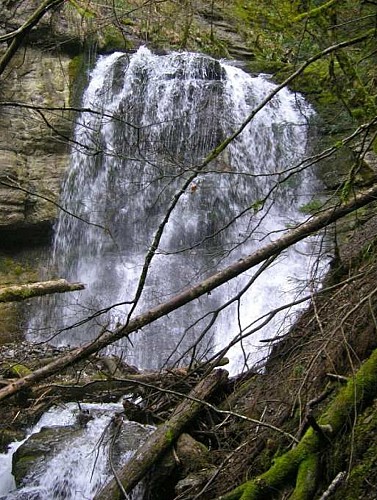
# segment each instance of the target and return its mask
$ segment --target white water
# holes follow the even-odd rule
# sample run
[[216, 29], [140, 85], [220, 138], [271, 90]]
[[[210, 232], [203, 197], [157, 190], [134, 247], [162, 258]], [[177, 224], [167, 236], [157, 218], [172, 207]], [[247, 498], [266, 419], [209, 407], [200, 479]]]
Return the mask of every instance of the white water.
[[[102, 487], [113, 477], [109, 463], [109, 444], [111, 440], [110, 427], [111, 419], [115, 412], [122, 412], [122, 404], [83, 404], [81, 409], [90, 411], [93, 419], [88, 422], [85, 428], [73, 430], [71, 437], [60, 443], [55, 442], [53, 453], [49, 454], [50, 450], [46, 450], [47, 460], [37, 461], [34, 467], [26, 478], [26, 485], [16, 490], [14, 480], [11, 474], [12, 454], [31, 436], [37, 433], [44, 427], [52, 428], [56, 426], [63, 427], [74, 426], [77, 420], [78, 408], [77, 404], [71, 403], [61, 407], [53, 408], [43, 415], [39, 421], [30, 431], [24, 441], [13, 443], [10, 448], [8, 454], [0, 454], [0, 498], [24, 500], [50, 500], [55, 499], [78, 500], [85, 500], [92, 499], [97, 491]], [[143, 438], [154, 429], [149, 426], [141, 426], [137, 423], [124, 424], [127, 433], [128, 424], [130, 434], [135, 435], [135, 426], [144, 427]], [[125, 463], [132, 455], [135, 449], [131, 447], [128, 452], [122, 453], [121, 462]], [[142, 489], [138, 487], [133, 492], [130, 498], [140, 498]], [[144, 441], [141, 436], [140, 444]]]
[[[83, 106], [98, 113], [83, 113], [77, 126], [70, 170], [63, 189], [62, 204], [67, 210], [103, 229], [61, 213], [56, 231], [53, 262], [60, 276], [86, 283], [86, 291], [73, 296], [43, 299], [41, 312], [35, 314], [30, 324], [30, 337], [39, 341], [103, 308], [133, 300], [145, 256], [154, 234], [175, 194], [207, 154], [240, 125], [249, 114], [275, 87], [264, 76], [252, 77], [236, 67], [198, 54], [175, 54], [156, 56], [144, 47], [132, 56], [117, 53], [99, 59], [84, 97]], [[141, 299], [134, 313], [142, 312], [256, 249], [276, 237], [279, 231], [300, 218], [298, 207], [307, 201], [307, 193], [313, 180], [308, 172], [292, 177], [280, 186], [275, 185], [285, 177], [281, 172], [294, 166], [305, 155], [307, 144], [307, 118], [313, 113], [301, 97], [283, 89], [257, 115], [238, 138], [222, 154], [197, 176], [181, 197], [166, 226], [159, 248], [150, 268]], [[200, 318], [234, 296], [245, 284], [253, 273], [248, 273], [184, 308], [132, 335], [132, 345], [127, 341], [119, 342], [116, 349], [131, 363], [143, 368], [157, 368], [182, 356], [187, 364], [192, 354], [199, 358], [216, 352], [263, 314], [296, 296], [298, 283], [308, 279], [310, 272], [309, 246], [303, 245], [284, 254], [251, 288], [236, 305], [228, 308], [220, 314], [199, 348], [190, 350], [212, 317]], [[131, 306], [124, 304], [82, 326], [55, 335], [54, 343], [75, 345], [95, 337], [103, 327], [112, 328], [126, 319]], [[257, 354], [258, 339], [278, 335], [281, 316], [268, 328], [230, 350], [230, 371], [234, 373], [242, 369], [246, 358], [249, 365], [266, 355], [266, 349]], [[255, 209], [272, 188], [274, 192], [260, 212]]]
[[[105, 327], [110, 328], [125, 321], [136, 289], [147, 250], [174, 196], [207, 154], [233, 132], [275, 86], [265, 77], [252, 77], [237, 67], [195, 54], [154, 55], [143, 47], [135, 55], [114, 54], [100, 58], [92, 73], [82, 106], [96, 111], [83, 113], [76, 128], [70, 168], [63, 189], [61, 205], [90, 224], [61, 212], [56, 231], [53, 266], [61, 277], [86, 283], [86, 292], [42, 299], [29, 325], [30, 338], [40, 341], [54, 336], [54, 343], [75, 345], [93, 338]], [[286, 226], [301, 219], [298, 207], [308, 201], [308, 193], [314, 190], [314, 181], [308, 170], [278, 185], [285, 177], [283, 171], [299, 163], [307, 148], [307, 119], [313, 113], [301, 97], [283, 89], [262, 110], [220, 157], [199, 173], [182, 195], [166, 226], [158, 251], [152, 263], [141, 298], [134, 315], [151, 307], [276, 238]], [[192, 355], [200, 359], [224, 347], [241, 332], [248, 332], [259, 317], [282, 304], [291, 302], [305, 287], [304, 283], [311, 277], [311, 246], [302, 244], [281, 255], [237, 302], [220, 312], [198, 348], [192, 349], [198, 337], [208, 326], [212, 317], [209, 313], [237, 294], [254, 274], [255, 269], [184, 308], [132, 335], [132, 344], [127, 341], [119, 342], [113, 352], [121, 352], [128, 362], [142, 368], [157, 368], [182, 357], [186, 364]], [[90, 498], [107, 475], [105, 453], [97, 463], [94, 480], [90, 482], [95, 444], [109, 420], [108, 414], [90, 423], [87, 434], [72, 446], [64, 448], [32, 478], [24, 491], [31, 495], [35, 488], [43, 499], [60, 498], [56, 488], [66, 486], [65, 498]], [[267, 351], [260, 348], [259, 339], [279, 335], [286, 324], [280, 314], [267, 327], [229, 350], [230, 372], [235, 373], [263, 358]], [[59, 332], [99, 310], [120, 302], [124, 303], [80, 326]], [[59, 409], [42, 417], [52, 419], [49, 425], [65, 419]], [[260, 202], [272, 189], [273, 193], [259, 212]], [[76, 463], [82, 464], [82, 473], [75, 475]]]

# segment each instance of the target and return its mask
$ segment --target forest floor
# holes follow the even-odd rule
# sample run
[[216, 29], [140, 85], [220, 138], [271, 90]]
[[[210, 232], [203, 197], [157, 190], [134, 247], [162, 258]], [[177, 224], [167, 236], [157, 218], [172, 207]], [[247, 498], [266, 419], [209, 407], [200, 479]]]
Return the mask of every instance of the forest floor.
[[[365, 222], [358, 224], [340, 249], [340, 258], [334, 262], [321, 291], [312, 297], [311, 305], [304, 311], [288, 334], [273, 345], [264, 372], [249, 371], [229, 380], [212, 402], [227, 415], [220, 414], [208, 408], [187, 429], [190, 435], [211, 450], [207, 468], [217, 474], [196, 485], [195, 494], [200, 490], [200, 499], [214, 498], [268, 469], [276, 458], [291, 448], [294, 444], [288, 434], [299, 441], [310, 424], [310, 418], [318, 418], [344, 385], [377, 346], [377, 274], [376, 223], [374, 217]], [[376, 498], [377, 451], [372, 437], [377, 436], [377, 404], [373, 401], [344, 431], [322, 455], [322, 472], [317, 492], [325, 491], [339, 471], [347, 471], [347, 480], [338, 489], [339, 498]], [[26, 429], [51, 405], [69, 400], [71, 394], [48, 392], [48, 385], [78, 382], [85, 384], [102, 373], [104, 379], [109, 380], [109, 362], [95, 357], [46, 382], [42, 387], [21, 393], [3, 403], [2, 414], [1, 444], [3, 448], [12, 440], [21, 438]], [[3, 383], [49, 361], [65, 351], [48, 346], [32, 346], [26, 342], [0, 347]], [[168, 374], [145, 374], [125, 365], [117, 366], [111, 375], [116, 379], [126, 376], [153, 376], [155, 385], [185, 393], [201, 379], [198, 373], [191, 376], [183, 369]], [[139, 389], [146, 402], [143, 410], [158, 419], [153, 423], [167, 419], [179, 398], [167, 395], [156, 397], [156, 391], [149, 392]], [[118, 400], [125, 387], [113, 386], [114, 391], [100, 387], [90, 394], [76, 393], [74, 397], [83, 400]], [[179, 498], [194, 498], [193, 492], [180, 493]], [[292, 485], [279, 498], [286, 498]], [[236, 414], [246, 416], [249, 420], [238, 418]]]

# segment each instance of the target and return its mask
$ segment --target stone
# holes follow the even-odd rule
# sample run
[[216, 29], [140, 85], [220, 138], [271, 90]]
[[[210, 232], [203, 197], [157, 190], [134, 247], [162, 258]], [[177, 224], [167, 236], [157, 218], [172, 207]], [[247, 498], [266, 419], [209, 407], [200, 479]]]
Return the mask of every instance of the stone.
[[[50, 235], [49, 229], [56, 218], [57, 208], [54, 204], [57, 200], [63, 175], [69, 164], [69, 144], [65, 138], [71, 135], [72, 126], [68, 112], [42, 110], [47, 107], [63, 108], [69, 106], [68, 70], [69, 58], [63, 55], [59, 57], [29, 47], [21, 54], [17, 54], [12, 63], [11, 69], [2, 83], [2, 93], [8, 97], [6, 102], [16, 102], [14, 106], [2, 106], [0, 116], [0, 235], [8, 236], [1, 239], [9, 243], [9, 237], [18, 232], [24, 233], [25, 239], [32, 240], [34, 229], [39, 238]], [[29, 108], [34, 106], [43, 108], [38, 112]], [[27, 103], [29, 107], [20, 107], [17, 103]]]
[[12, 472], [15, 478], [16, 485], [19, 487], [27, 483], [27, 480], [33, 472], [52, 456], [53, 452], [62, 445], [67, 437], [71, 437], [74, 433], [78, 434], [81, 430], [72, 426], [57, 426], [55, 427], [44, 427], [37, 433], [29, 437], [17, 450], [13, 456], [12, 467]]

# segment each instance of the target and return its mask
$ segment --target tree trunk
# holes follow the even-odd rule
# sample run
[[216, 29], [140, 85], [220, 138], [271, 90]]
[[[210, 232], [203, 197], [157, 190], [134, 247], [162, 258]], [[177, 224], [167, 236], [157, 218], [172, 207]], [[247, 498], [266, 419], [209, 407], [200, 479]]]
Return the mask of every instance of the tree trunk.
[[377, 196], [377, 184], [373, 184], [370, 188], [366, 189], [355, 195], [348, 201], [329, 208], [289, 231], [280, 238], [259, 249], [250, 255], [246, 256], [210, 277], [180, 293], [169, 300], [160, 304], [136, 317], [113, 332], [105, 333], [92, 342], [75, 349], [53, 362], [25, 377], [13, 382], [8, 386], [0, 390], [0, 401], [18, 392], [23, 388], [28, 387], [95, 353], [120, 339], [125, 337], [190, 302], [208, 293], [273, 256], [278, 254], [298, 242], [328, 226], [337, 220], [354, 211], [376, 200]]
[[70, 283], [64, 279], [31, 283], [25, 284], [0, 287], [0, 303], [5, 302], [21, 301], [29, 298], [48, 294], [75, 291], [84, 289], [84, 285], [80, 283]]
[[[228, 375], [225, 370], [220, 369], [213, 372], [205, 378], [191, 391], [186, 400], [179, 404], [172, 415], [170, 419], [160, 426], [157, 429], [151, 436], [137, 451], [131, 459], [117, 474], [117, 476], [127, 494], [131, 491], [159, 458], [170, 448], [181, 433], [186, 425], [195, 417], [200, 410], [202, 406], [199, 400], [204, 400], [210, 396], [216, 389], [226, 381]], [[123, 499], [123, 494], [114, 478], [95, 496], [94, 500], [106, 500], [110, 499], [114, 500]]]

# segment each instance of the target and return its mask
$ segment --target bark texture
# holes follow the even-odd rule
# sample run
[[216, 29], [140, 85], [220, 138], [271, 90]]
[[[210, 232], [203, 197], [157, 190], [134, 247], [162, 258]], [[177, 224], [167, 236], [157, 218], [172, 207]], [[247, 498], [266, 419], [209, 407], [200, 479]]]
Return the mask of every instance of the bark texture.
[[5, 302], [21, 301], [33, 297], [56, 293], [61, 293], [80, 290], [84, 289], [84, 285], [80, 283], [70, 283], [64, 279], [50, 281], [38, 282], [19, 285], [15, 285], [3, 287], [0, 287], [0, 303]]
[[[129, 493], [149, 470], [154, 463], [171, 447], [182, 432], [185, 427], [197, 414], [201, 410], [202, 406], [199, 400], [205, 400], [220, 386], [226, 382], [228, 374], [225, 370], [220, 369], [213, 372], [201, 381], [190, 393], [187, 398], [180, 404], [176, 408], [170, 419], [160, 426], [157, 429], [151, 436], [137, 451], [128, 463], [117, 473], [118, 479], [122, 484], [125, 491]], [[123, 494], [114, 478], [96, 495], [94, 500], [106, 500], [110, 499], [115, 500], [123, 498]]]
[[216, 500], [266, 500], [273, 497], [277, 490], [281, 490], [295, 479], [295, 490], [290, 498], [297, 500], [311, 500], [315, 492], [315, 479], [318, 473], [319, 461], [318, 454], [331, 444], [331, 440], [343, 429], [352, 424], [356, 413], [372, 401], [377, 395], [377, 349], [372, 354], [363, 364], [354, 377], [350, 379], [346, 386], [341, 389], [336, 397], [318, 421], [323, 433], [316, 432], [313, 428], [309, 428], [297, 446], [276, 459], [268, 471], [253, 479], [244, 483], [229, 493], [221, 496]]

